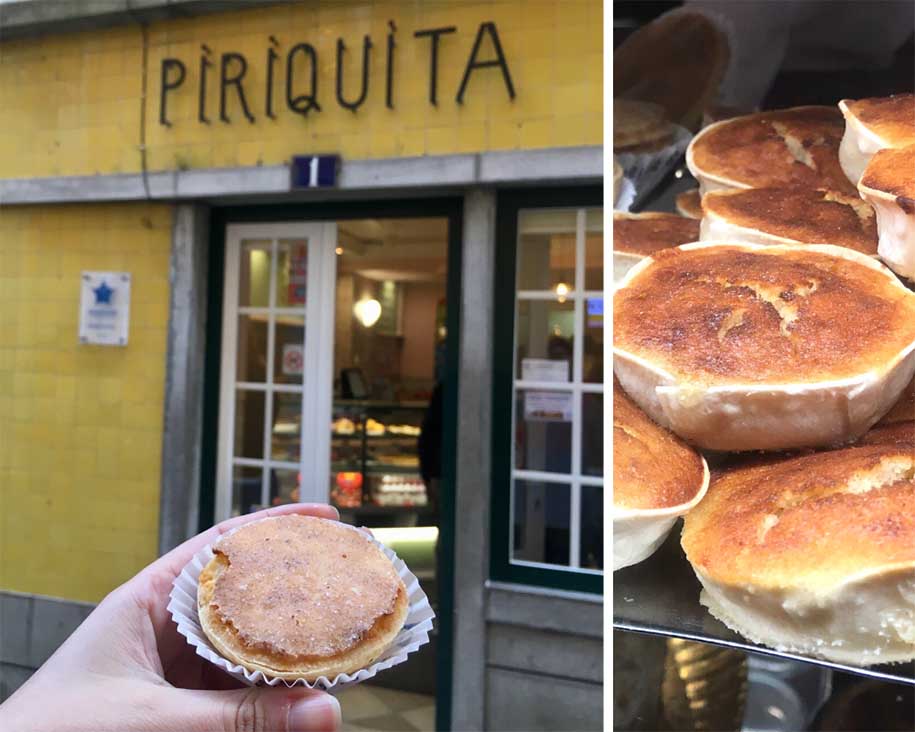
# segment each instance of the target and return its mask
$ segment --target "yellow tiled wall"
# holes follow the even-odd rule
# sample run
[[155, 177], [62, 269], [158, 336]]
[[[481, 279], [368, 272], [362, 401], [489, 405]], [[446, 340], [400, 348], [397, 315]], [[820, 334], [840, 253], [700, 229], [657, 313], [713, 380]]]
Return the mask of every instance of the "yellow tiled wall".
[[[157, 546], [171, 231], [171, 208], [165, 205], [121, 204], [0, 208], [0, 552], [0, 588], [94, 602], [156, 557]], [[132, 273], [129, 344], [122, 348], [78, 345], [79, 276], [82, 270], [124, 270]]]
[[[145, 138], [149, 170], [278, 164], [295, 154], [334, 152], [351, 159], [598, 144], [602, 141], [602, 3], [597, 0], [317, 0], [152, 24], [148, 30]], [[144, 33], [135, 25], [115, 29], [0, 43], [0, 176], [8, 178], [140, 171]], [[318, 98], [323, 110], [304, 118], [285, 108], [285, 53], [299, 41], [314, 45], [319, 59]], [[495, 22], [518, 96], [510, 100], [497, 67], [474, 71], [462, 106], [454, 101], [480, 23]], [[218, 120], [220, 54], [233, 51], [243, 53], [248, 62], [246, 94], [257, 121], [244, 121], [232, 88], [228, 94], [231, 125]], [[369, 34], [373, 42], [369, 93], [366, 103], [354, 113], [339, 106], [335, 100], [336, 40], [341, 36], [348, 47], [344, 88], [349, 97], [356, 95], [363, 34]], [[188, 69], [184, 85], [168, 99], [172, 127], [159, 125], [160, 65], [164, 57], [179, 57]], [[455, 25], [457, 32], [442, 37], [439, 50], [438, 107], [428, 104], [430, 39], [413, 38], [415, 30]], [[197, 93], [201, 44], [206, 44], [216, 65], [208, 74], [207, 109], [212, 121], [208, 126], [197, 121]], [[277, 120], [264, 117], [266, 55], [272, 34], [278, 42], [274, 98]], [[385, 58], [389, 20], [395, 23], [394, 110], [385, 107]], [[494, 58], [488, 37], [483, 44], [480, 59]]]

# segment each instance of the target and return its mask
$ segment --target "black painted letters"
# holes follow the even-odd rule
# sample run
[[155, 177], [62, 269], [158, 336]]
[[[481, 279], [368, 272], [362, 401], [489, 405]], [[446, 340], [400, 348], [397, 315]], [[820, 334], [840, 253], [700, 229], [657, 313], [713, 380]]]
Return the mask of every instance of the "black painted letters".
[[429, 100], [432, 105], [437, 106], [437, 80], [438, 58], [438, 46], [441, 35], [453, 33], [457, 30], [455, 26], [448, 26], [439, 28], [416, 31], [413, 35], [418, 38], [429, 37], [431, 41], [430, 46], [430, 77]]
[[[308, 112], [312, 110], [320, 112], [321, 108], [317, 101], [317, 53], [311, 45], [306, 43], [299, 43], [289, 50], [287, 55], [286, 70], [286, 95], [287, 105], [290, 110], [303, 116], [307, 116]], [[299, 52], [307, 56], [310, 62], [310, 93], [297, 96], [293, 96], [293, 72], [295, 55]]]
[[[457, 103], [462, 104], [464, 95], [471, 74], [475, 69], [498, 66], [501, 70], [510, 98], [515, 99], [515, 92], [508, 66], [499, 39], [495, 23], [485, 22], [480, 25], [456, 98]], [[478, 61], [477, 59], [484, 33], [489, 33], [496, 55], [496, 59], [485, 61]]]
[[[166, 58], [162, 60], [160, 76], [160, 114], [159, 118], [160, 124], [167, 126], [171, 126], [171, 122], [167, 119], [167, 93], [172, 90], [176, 89], [182, 85], [185, 79], [186, 71], [185, 65], [179, 59], [171, 58]], [[177, 77], [170, 81], [169, 78], [169, 70], [173, 68], [178, 70]]]
[[[293, 113], [306, 117], [311, 112], [320, 113], [322, 108], [318, 101], [318, 51], [309, 42], [298, 42], [285, 55], [285, 87], [286, 107]], [[499, 69], [510, 99], [517, 95], [495, 22], [484, 22], [479, 25], [472, 48], [467, 59], [455, 99], [458, 104], [463, 103], [473, 71], [494, 67]], [[230, 51], [221, 53], [219, 65], [219, 120], [230, 125], [228, 91], [233, 88], [244, 116], [251, 123], [255, 122], [244, 86], [249, 66], [247, 59], [241, 53]], [[372, 39], [366, 34], [363, 38], [358, 94], [347, 97], [343, 81], [347, 47], [343, 37], [336, 40], [335, 96], [338, 106], [356, 113], [369, 97]], [[439, 54], [442, 37], [457, 32], [456, 25], [415, 30], [412, 35], [416, 43], [429, 42], [429, 68], [428, 103], [438, 107]], [[159, 123], [167, 127], [173, 126], [168, 116], [169, 93], [179, 91], [186, 80], [187, 70], [184, 62], [177, 58], [163, 58], [160, 72]], [[270, 34], [264, 74], [258, 77], [264, 84], [263, 108], [265, 117], [276, 120], [275, 85], [281, 82], [275, 77], [282, 73], [280, 41]], [[207, 113], [207, 86], [211, 70], [216, 66], [209, 46], [201, 44], [197, 97], [197, 121], [207, 125], [211, 121]], [[388, 22], [384, 66], [384, 103], [386, 108], [394, 110], [395, 36], [398, 29], [393, 20]], [[482, 48], [487, 36], [492, 50], [488, 55]], [[359, 63], [354, 57], [349, 63]]]

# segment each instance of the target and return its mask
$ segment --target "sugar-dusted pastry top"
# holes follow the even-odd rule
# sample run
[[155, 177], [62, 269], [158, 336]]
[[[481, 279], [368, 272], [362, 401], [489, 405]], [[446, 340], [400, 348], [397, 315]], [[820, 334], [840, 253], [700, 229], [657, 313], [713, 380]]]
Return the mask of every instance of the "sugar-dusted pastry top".
[[682, 542], [688, 558], [695, 568], [715, 582], [733, 586], [752, 585], [773, 588], [801, 587], [812, 592], [833, 587], [860, 573], [907, 566], [915, 568], [915, 441], [858, 446], [788, 458], [771, 458], [715, 475], [704, 499], [686, 516]]
[[882, 372], [915, 342], [915, 295], [902, 287], [892, 275], [859, 254], [839, 247], [765, 246], [719, 244], [663, 250], [614, 294], [614, 348], [646, 360], [675, 377], [681, 384], [803, 384]]
[[727, 191], [713, 191], [705, 195], [702, 204], [705, 212], [719, 217], [736, 226], [757, 230], [786, 239], [804, 243], [841, 245], [872, 256], [877, 253], [878, 236], [874, 208], [858, 196], [840, 192], [800, 188], [769, 187]]
[[851, 115], [879, 137], [890, 147], [901, 147], [915, 143], [915, 94], [909, 93], [881, 97], [856, 100], [843, 100], [844, 105]]
[[915, 144], [899, 149], [888, 148], [878, 151], [870, 161], [859, 183], [859, 187], [872, 189], [894, 197], [901, 208], [908, 214], [915, 214]]
[[694, 165], [705, 174], [717, 176], [747, 187], [796, 186], [837, 190], [855, 195], [856, 190], [845, 175], [839, 163], [838, 151], [845, 127], [844, 119], [838, 109], [833, 107], [806, 106], [753, 114], [728, 120], [705, 129], [692, 143], [691, 154]]
[[655, 509], [679, 506], [692, 500], [701, 489], [704, 481], [704, 468], [700, 455], [674, 434], [658, 425], [629, 398], [614, 378], [613, 391], [613, 416], [614, 438], [613, 461], [613, 504], [615, 508], [634, 509]]
[[333, 656], [354, 647], [381, 617], [392, 612], [402, 583], [390, 560], [362, 533], [322, 519], [297, 515], [289, 515], [251, 523], [224, 537], [213, 548], [228, 560], [228, 565], [217, 577], [211, 604], [220, 620], [234, 628], [241, 644], [292, 658], [308, 658]]
[[615, 252], [648, 256], [659, 250], [699, 240], [699, 224], [697, 220], [678, 215], [658, 212], [647, 212], [638, 214], [615, 213], [613, 223], [613, 248]]

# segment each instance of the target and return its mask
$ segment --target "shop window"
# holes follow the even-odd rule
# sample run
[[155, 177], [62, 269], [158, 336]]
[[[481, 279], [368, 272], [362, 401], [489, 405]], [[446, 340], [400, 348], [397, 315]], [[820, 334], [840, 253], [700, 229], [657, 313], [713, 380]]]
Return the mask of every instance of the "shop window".
[[537, 196], [500, 198], [494, 357], [495, 361], [493, 434], [493, 537], [491, 574], [493, 579], [596, 592], [602, 587], [603, 556], [603, 241], [601, 206], [541, 207]]

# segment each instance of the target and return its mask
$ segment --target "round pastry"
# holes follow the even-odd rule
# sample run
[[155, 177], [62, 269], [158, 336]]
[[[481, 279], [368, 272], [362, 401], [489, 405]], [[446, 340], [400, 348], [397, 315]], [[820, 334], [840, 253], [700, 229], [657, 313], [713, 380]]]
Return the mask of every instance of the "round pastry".
[[634, 403], [629, 399], [614, 379], [613, 390], [613, 414], [614, 436], [613, 463], [613, 571], [618, 570], [644, 560], [660, 546], [678, 517], [686, 513], [702, 499], [709, 484], [709, 471], [705, 459], [670, 432], [656, 424]]
[[896, 444], [915, 445], [915, 421], [910, 416], [909, 420], [901, 420], [893, 422], [881, 422], [862, 436], [855, 444], [860, 445], [883, 444], [891, 443]]
[[699, 223], [695, 220], [672, 214], [657, 212], [646, 212], [635, 214], [614, 211], [613, 233], [614, 282], [619, 282], [633, 265], [660, 250], [699, 240]]
[[671, 121], [695, 130], [700, 124], [703, 110], [716, 96], [727, 68], [730, 52], [726, 36], [707, 15], [686, 9], [678, 9], [661, 16], [634, 32], [613, 52], [613, 90], [618, 97], [648, 101], [661, 105]]
[[670, 123], [666, 118], [664, 109], [659, 105], [643, 102], [620, 99], [615, 99], [613, 106], [613, 123], [614, 149], [630, 152], [643, 151], [662, 146], [670, 139], [673, 129]]
[[879, 237], [878, 254], [895, 273], [915, 281], [915, 144], [901, 149], [885, 149], [874, 154], [857, 186], [862, 198], [873, 206], [876, 212], [877, 226]]
[[835, 107], [805, 106], [753, 114], [715, 123], [705, 128], [693, 138], [686, 152], [687, 166], [700, 185], [700, 192], [703, 196], [711, 190], [781, 186], [836, 190], [854, 195], [856, 191], [843, 172], [838, 160], [838, 148], [845, 128], [841, 115]]
[[837, 662], [864, 666], [915, 659], [915, 441], [850, 447], [789, 458], [762, 460], [715, 475], [705, 498], [685, 517], [682, 545], [704, 589], [700, 598], [714, 616], [750, 640], [788, 652], [819, 656]]
[[777, 188], [773, 187], [710, 192], [702, 200], [703, 215], [699, 240], [727, 240], [761, 244], [836, 244], [873, 256], [877, 255], [877, 225], [873, 207], [858, 197], [839, 192], [799, 188]]
[[910, 93], [878, 98], [856, 100], [841, 100], [838, 106], [845, 118], [846, 125], [839, 151], [840, 163], [846, 175], [852, 183], [857, 184], [871, 158], [877, 151], [887, 148], [899, 148], [915, 144], [915, 94]]
[[632, 268], [614, 293], [614, 371], [627, 393], [656, 421], [696, 446], [719, 451], [770, 450], [825, 446], [855, 440], [891, 408], [915, 373], [915, 296], [875, 259], [843, 247], [827, 245], [766, 246], [717, 242], [702, 242], [660, 251]]
[[889, 411], [881, 419], [878, 424], [892, 424], [900, 422], [915, 422], [915, 378], [914, 378], [905, 389], [902, 395]]
[[381, 550], [362, 532], [334, 521], [297, 515], [288, 515], [251, 522], [222, 537], [213, 547], [214, 557], [201, 572], [198, 582], [198, 609], [201, 626], [216, 650], [227, 659], [265, 675], [288, 680], [303, 678], [312, 682], [322, 675], [332, 679], [339, 673], [351, 673], [371, 664], [389, 646], [404, 625], [409, 609], [407, 591], [394, 566]]
[[701, 198], [698, 187], [683, 192], [677, 195], [675, 199], [675, 205], [678, 213], [682, 216], [698, 220], [702, 218], [702, 213]]

